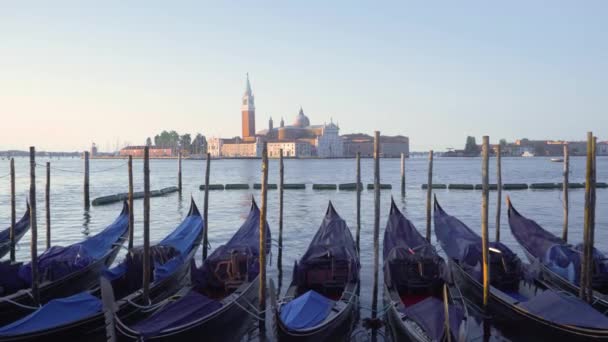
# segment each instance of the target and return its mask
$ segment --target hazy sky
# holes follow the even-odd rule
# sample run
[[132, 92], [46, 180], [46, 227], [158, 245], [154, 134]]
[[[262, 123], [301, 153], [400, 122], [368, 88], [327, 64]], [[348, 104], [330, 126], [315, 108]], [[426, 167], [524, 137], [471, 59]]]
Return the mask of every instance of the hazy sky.
[[192, 2], [148, 1], [3, 1], [0, 6], [0, 150], [34, 145], [46, 150], [83, 150], [95, 141], [103, 149], [127, 142], [139, 144], [162, 129], [229, 137], [240, 135], [240, 105], [246, 71], [250, 73], [257, 108], [256, 129], [266, 128], [269, 115], [278, 123], [281, 116], [290, 124], [301, 105], [313, 124], [331, 120], [339, 122], [342, 134], [356, 132], [409, 135], [412, 150], [462, 148], [466, 135], [489, 135], [493, 141], [522, 137], [537, 138], [584, 139], [586, 130], [592, 130], [602, 139], [608, 138], [608, 1], [461, 1], [427, 2], [285, 1]]

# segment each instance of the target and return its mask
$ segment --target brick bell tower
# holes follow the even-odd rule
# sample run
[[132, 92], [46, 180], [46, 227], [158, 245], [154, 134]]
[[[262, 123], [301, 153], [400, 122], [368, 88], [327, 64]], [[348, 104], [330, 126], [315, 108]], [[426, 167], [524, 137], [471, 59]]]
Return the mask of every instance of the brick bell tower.
[[248, 72], [247, 74], [246, 85], [246, 89], [242, 99], [242, 105], [241, 109], [242, 117], [242, 136], [243, 140], [250, 140], [250, 141], [255, 139], [255, 113], [254, 96], [253, 96], [249, 79]]

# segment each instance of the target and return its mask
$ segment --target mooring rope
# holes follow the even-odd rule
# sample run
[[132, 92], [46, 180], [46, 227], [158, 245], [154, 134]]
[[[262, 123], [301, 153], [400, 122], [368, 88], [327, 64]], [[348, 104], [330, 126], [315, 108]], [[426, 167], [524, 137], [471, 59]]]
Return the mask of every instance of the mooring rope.
[[[129, 162], [125, 162], [125, 163], [104, 169], [98, 170], [90, 170], [89, 173], [100, 173], [110, 171], [126, 166]], [[51, 170], [60, 171], [60, 172], [75, 173], [83, 174], [86, 172], [79, 170], [73, 170], [59, 168], [52, 166], [51, 165]], [[46, 165], [44, 164], [36, 163], [36, 165], [42, 167], [46, 167]]]

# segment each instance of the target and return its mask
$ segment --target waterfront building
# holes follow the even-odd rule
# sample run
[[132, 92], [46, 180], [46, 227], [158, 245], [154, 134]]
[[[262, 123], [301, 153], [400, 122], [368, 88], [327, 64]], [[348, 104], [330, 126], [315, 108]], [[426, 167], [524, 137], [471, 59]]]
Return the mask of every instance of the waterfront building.
[[217, 158], [221, 157], [232, 158], [236, 158], [240, 157], [245, 158], [262, 157], [263, 142], [262, 139], [253, 137], [255, 140], [251, 141], [247, 141], [239, 137], [229, 139], [221, 138], [210, 138], [208, 142], [208, 151], [212, 157]]
[[[119, 155], [122, 156], [127, 156], [131, 155], [135, 158], [142, 158], [144, 155], [144, 150], [145, 146], [126, 146], [120, 150]], [[153, 146], [149, 146], [149, 157], [154, 158], [173, 157], [173, 150], [170, 148], [166, 148]]]
[[[374, 147], [374, 137], [366, 134], [357, 133], [344, 135], [341, 138], [343, 142], [344, 152], [344, 157], [352, 157], [356, 156], [357, 152], [360, 152], [362, 157], [373, 157]], [[399, 135], [397, 136], [380, 136], [380, 152], [382, 157], [400, 157], [402, 152], [409, 158], [409, 138], [404, 136]]]

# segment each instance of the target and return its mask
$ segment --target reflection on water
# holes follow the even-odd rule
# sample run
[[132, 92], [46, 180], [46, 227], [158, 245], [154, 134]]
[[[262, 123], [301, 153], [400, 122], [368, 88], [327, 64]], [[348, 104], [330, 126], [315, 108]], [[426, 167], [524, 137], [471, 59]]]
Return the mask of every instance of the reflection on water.
[[[291, 281], [294, 262], [301, 257], [317, 230], [330, 200], [354, 233], [356, 226], [356, 191], [312, 191], [310, 183], [355, 183], [355, 159], [317, 160], [298, 160], [286, 159], [285, 164], [285, 183], [307, 183], [307, 190], [285, 190], [284, 195], [284, 230], [281, 269], [278, 262], [268, 267], [268, 279], [274, 279], [282, 291], [284, 282]], [[82, 213], [82, 182], [80, 176], [60, 170], [81, 171], [83, 166], [80, 159], [65, 158], [52, 161], [52, 200], [53, 244], [65, 245], [81, 241], [84, 235], [97, 233], [114, 221], [122, 208], [122, 203], [93, 207]], [[427, 160], [412, 158], [407, 163], [407, 185], [406, 198], [400, 195], [400, 159], [381, 159], [381, 183], [393, 184], [393, 190], [381, 190], [380, 239], [382, 239], [392, 194], [405, 215], [424, 233], [425, 227], [426, 190], [420, 188], [426, 182]], [[183, 196], [176, 193], [167, 196], [151, 198], [151, 243], [159, 241], [183, 219], [189, 204], [191, 194], [202, 211], [204, 193], [198, 189], [204, 178], [205, 161], [183, 160]], [[256, 190], [240, 191], [210, 191], [208, 233], [211, 251], [225, 243], [241, 225], [249, 211], [251, 195], [259, 202], [260, 191]], [[372, 332], [360, 323], [372, 316], [373, 264], [373, 192], [364, 187], [361, 194], [360, 299], [360, 320], [352, 335], [357, 339], [371, 339]], [[508, 195], [520, 211], [557, 235], [561, 234], [562, 225], [561, 192], [548, 190], [526, 190], [522, 191], [503, 191], [503, 196]], [[522, 183], [561, 182], [562, 165], [543, 158], [502, 158], [503, 183]], [[91, 198], [128, 191], [127, 168], [123, 160], [93, 160], [90, 165], [92, 174], [90, 188]], [[450, 214], [459, 218], [474, 230], [479, 232], [481, 191], [434, 190], [434, 194]], [[438, 183], [481, 183], [480, 158], [435, 158], [433, 180]], [[260, 160], [212, 160], [210, 180], [212, 184], [241, 183], [260, 183], [261, 175]], [[152, 190], [177, 185], [176, 162], [171, 160], [153, 160], [150, 165]], [[582, 238], [584, 190], [574, 189], [570, 191], [570, 241], [577, 244]], [[503, 328], [472, 315], [474, 341], [502, 340], [504, 335], [512, 336], [513, 329]], [[16, 175], [17, 203], [24, 203], [29, 186], [29, 164], [27, 158], [16, 158]], [[6, 227], [10, 221], [9, 178], [0, 178], [0, 227]], [[597, 210], [596, 241], [598, 249], [608, 250], [608, 222], [608, 210]], [[274, 238], [278, 237], [278, 190], [268, 190], [268, 221]], [[522, 250], [511, 235], [508, 224], [507, 211], [503, 209], [501, 215], [501, 241], [525, 260]], [[134, 205], [135, 224], [134, 245], [141, 245], [143, 202], [136, 199]], [[584, 182], [584, 158], [572, 157], [570, 182]], [[18, 261], [29, 260], [29, 232], [18, 242], [16, 255]], [[373, 183], [373, 161], [363, 158], [361, 165], [363, 184]], [[142, 160], [134, 160], [134, 191], [143, 190]], [[598, 182], [608, 182], [608, 158], [597, 157]], [[608, 207], [608, 189], [597, 189], [597, 208]], [[278, 183], [278, 160], [270, 160], [269, 183]], [[490, 230], [494, 230], [495, 192], [490, 193]], [[37, 177], [38, 199], [44, 198], [44, 177]], [[0, 161], [0, 177], [9, 171], [9, 160]], [[378, 277], [382, 296], [383, 276], [381, 266]], [[384, 327], [375, 334], [377, 340], [383, 340]], [[380, 303], [376, 310], [380, 319], [384, 309]], [[38, 243], [40, 253], [45, 249], [44, 243]], [[118, 167], [106, 172], [94, 172]], [[43, 221], [39, 213], [39, 228]], [[432, 243], [438, 247], [432, 233]], [[199, 251], [196, 262], [201, 263]], [[490, 178], [496, 174], [491, 170]]]

